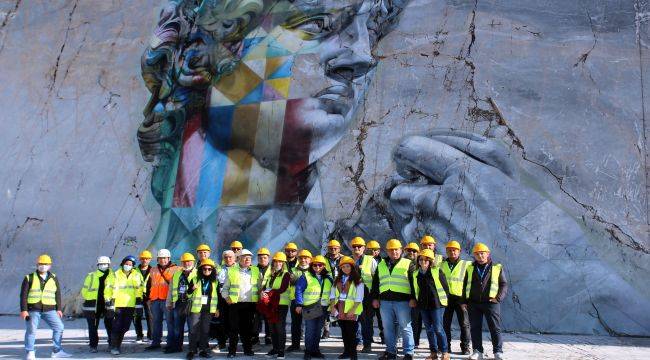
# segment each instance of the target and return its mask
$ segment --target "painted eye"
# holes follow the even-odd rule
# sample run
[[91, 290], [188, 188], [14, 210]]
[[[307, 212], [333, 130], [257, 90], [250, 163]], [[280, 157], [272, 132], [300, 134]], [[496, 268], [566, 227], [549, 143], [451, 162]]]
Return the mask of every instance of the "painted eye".
[[286, 25], [287, 28], [298, 30], [304, 33], [309, 37], [314, 38], [322, 37], [327, 35], [333, 31], [332, 21], [331, 17], [327, 14], [319, 14], [321, 15], [316, 15], [305, 18], [299, 19], [291, 23]]

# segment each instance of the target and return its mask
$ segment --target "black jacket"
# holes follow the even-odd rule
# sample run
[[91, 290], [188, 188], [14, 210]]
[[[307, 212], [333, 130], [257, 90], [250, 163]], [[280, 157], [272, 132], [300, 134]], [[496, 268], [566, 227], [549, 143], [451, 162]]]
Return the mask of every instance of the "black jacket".
[[[468, 279], [469, 272], [466, 274], [463, 287], [463, 297], [465, 301], [480, 303], [485, 303], [489, 302], [489, 292], [492, 275], [493, 267], [492, 261], [490, 261], [485, 265], [490, 267], [481, 282], [480, 276], [477, 270], [478, 265], [475, 260], [472, 264], [474, 268], [471, 279]], [[506, 296], [508, 287], [505, 275], [505, 268], [502, 266], [498, 281], [499, 287], [495, 298], [498, 302], [502, 302]], [[469, 297], [468, 299], [465, 295], [468, 281], [471, 281], [471, 287]]]
[[[390, 290], [383, 293], [379, 293], [379, 273], [378, 268], [373, 276], [371, 294], [372, 300], [399, 301], [408, 301], [415, 298], [415, 293], [412, 280], [412, 275], [414, 271], [416, 271], [415, 263], [412, 260], [408, 271], [408, 278], [410, 286], [411, 292], [410, 294], [406, 294], [390, 291]], [[391, 262], [389, 257], [385, 257], [380, 261], [386, 262], [388, 266], [389, 272], [392, 272], [394, 266], [400, 259], [394, 262]]]
[[[443, 307], [440, 301], [431, 272], [431, 267], [424, 273], [422, 273], [418, 270], [416, 275], [419, 292], [419, 296], [417, 300], [417, 305], [419, 309], [430, 310]], [[445, 275], [440, 268], [437, 274], [444, 290], [449, 298], [449, 290]]]

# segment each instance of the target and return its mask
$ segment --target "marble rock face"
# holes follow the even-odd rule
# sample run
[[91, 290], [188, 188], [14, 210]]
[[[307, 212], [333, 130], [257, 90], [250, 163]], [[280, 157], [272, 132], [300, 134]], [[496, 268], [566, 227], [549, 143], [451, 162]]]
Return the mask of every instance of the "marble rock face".
[[[412, 0], [406, 4], [396, 24], [371, 48], [377, 66], [368, 72], [367, 87], [347, 129], [309, 166], [318, 179], [304, 203], [319, 211], [295, 211], [306, 214], [297, 222], [282, 217], [266, 235], [318, 244], [332, 237], [347, 240], [356, 235], [383, 242], [392, 237], [414, 242], [426, 232], [438, 238], [437, 250], [444, 253], [444, 241], [460, 240], [466, 260], [474, 243], [483, 241], [491, 247], [494, 260], [504, 264], [510, 290], [502, 306], [504, 328], [517, 331], [650, 336], [650, 283], [645, 275], [650, 269], [647, 149], [647, 94], [650, 6], [647, 1], [450, 1]], [[161, 223], [161, 207], [151, 191], [152, 166], [142, 158], [136, 136], [149, 95], [140, 75], [140, 57], [157, 22], [163, 1], [64, 1], [30, 2], [19, 1], [0, 4], [0, 53], [2, 169], [0, 179], [4, 201], [0, 202], [0, 282], [6, 295], [0, 301], [0, 313], [18, 312], [19, 284], [39, 253], [50, 253], [63, 288], [66, 312], [78, 312], [78, 294], [84, 275], [93, 269], [97, 255], [110, 255], [117, 264], [121, 258], [151, 246]], [[244, 215], [258, 208], [221, 211], [219, 224], [230, 237], [241, 237], [250, 248], [266, 240], [246, 238]], [[314, 65], [307, 61], [294, 63], [294, 74], [310, 72]], [[277, 213], [257, 221], [273, 223]], [[293, 89], [309, 86], [297, 80]], [[232, 239], [211, 239], [213, 245]]]

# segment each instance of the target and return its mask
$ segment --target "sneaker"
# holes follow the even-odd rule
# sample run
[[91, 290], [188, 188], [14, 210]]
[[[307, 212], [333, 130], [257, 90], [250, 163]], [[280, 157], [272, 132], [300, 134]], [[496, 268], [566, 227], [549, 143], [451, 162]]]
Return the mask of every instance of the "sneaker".
[[396, 354], [388, 353], [389, 352], [385, 352], [377, 359], [382, 360], [396, 360], [397, 357]]
[[212, 356], [211, 352], [204, 350], [203, 350], [199, 352], [199, 356], [202, 358], [212, 358]]
[[482, 352], [478, 351], [479, 350], [474, 350], [474, 351], [470, 357], [468, 358], [471, 360], [481, 360], [483, 359], [483, 355]]
[[61, 349], [57, 352], [52, 352], [51, 357], [52, 358], [69, 358], [73, 356]]
[[325, 330], [324, 332], [323, 330], [323, 333], [321, 337], [321, 339], [327, 339], [331, 336], [330, 335], [329, 331]]
[[27, 351], [25, 359], [28, 360], [34, 360], [36, 359], [35, 352], [36, 351]]
[[229, 352], [227, 356], [229, 358], [233, 358], [237, 355], [233, 352]]
[[441, 359], [444, 360], [450, 360], [450, 353], [442, 353], [442, 355]]
[[312, 358], [323, 359], [325, 358], [324, 354], [323, 354], [319, 351], [316, 352], [311, 354], [311, 356]]
[[111, 349], [111, 355], [120, 355], [120, 351], [118, 349], [114, 348], [115, 349]]
[[144, 348], [145, 351], [151, 351], [161, 349], [161, 345], [160, 344], [156, 345], [152, 345], [154, 344], [150, 345]]
[[191, 352], [191, 351], [186, 354], [186, 359], [191, 360], [193, 359], [195, 354], [193, 353], [195, 352]]
[[431, 352], [430, 355], [424, 360], [438, 360], [438, 357], [437, 352]]
[[292, 345], [291, 345], [285, 349], [285, 352], [289, 352], [300, 351], [300, 346]]
[[413, 355], [411, 354], [405, 354], [402, 359], [405, 360], [413, 360]]
[[494, 359], [497, 360], [503, 360], [503, 353], [501, 352], [497, 352], [495, 353], [494, 354]]
[[135, 343], [140, 344], [144, 343], [143, 338], [144, 337], [138, 337], [137, 339], [136, 337]]
[[272, 349], [268, 352], [267, 352], [266, 356], [269, 357], [273, 357], [277, 355], [278, 353], [279, 352], [274, 349]]
[[277, 355], [277, 359], [285, 359], [285, 355], [284, 352], [279, 352]]
[[363, 353], [371, 353], [371, 345], [366, 345], [365, 347], [364, 345], [360, 352]]
[[470, 348], [465, 348], [460, 351], [462, 351], [462, 355], [470, 355], [471, 353], [469, 349]]
[[90, 347], [89, 352], [92, 353], [97, 353], [98, 351], [97, 347]]

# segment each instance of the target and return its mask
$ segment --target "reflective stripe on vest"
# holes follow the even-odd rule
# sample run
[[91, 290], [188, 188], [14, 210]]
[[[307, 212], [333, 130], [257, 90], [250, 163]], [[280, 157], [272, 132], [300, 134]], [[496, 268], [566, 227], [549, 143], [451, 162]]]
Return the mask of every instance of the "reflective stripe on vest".
[[323, 284], [321, 294], [321, 285], [316, 277], [309, 272], [305, 272], [304, 276], [307, 282], [307, 285], [303, 293], [303, 306], [308, 306], [317, 303], [320, 298], [321, 305], [326, 306], [329, 302], [329, 296], [332, 284], [330, 280], [324, 277], [322, 278]]
[[[274, 278], [273, 282], [269, 288], [276, 290], [280, 288], [282, 283], [282, 279], [287, 272], [283, 271]], [[290, 305], [290, 289], [288, 286], [287, 289], [282, 293], [280, 295], [279, 305]], [[265, 280], [265, 288], [269, 287], [268, 283], [273, 275], [267, 274]]]
[[406, 294], [410, 294], [410, 286], [408, 276], [408, 272], [411, 261], [405, 258], [401, 258], [393, 268], [392, 273], [389, 272], [385, 259], [381, 261], [377, 269], [379, 277], [379, 292], [383, 293], [390, 290], [391, 291]]
[[[180, 279], [181, 275], [185, 272], [182, 270], [178, 270], [180, 271], [175, 272], [172, 278], [172, 302], [175, 302], [174, 303], [178, 301], [179, 287]], [[196, 269], [192, 269], [187, 277], [188, 286], [191, 280], [195, 279], [197, 275], [197, 271]]]
[[28, 282], [31, 275], [31, 282], [32, 284], [29, 290], [27, 297], [27, 304], [35, 304], [40, 303], [43, 305], [52, 306], [56, 305], [56, 294], [57, 288], [56, 283], [54, 280], [55, 275], [51, 273], [44, 285], [42, 290], [40, 284], [40, 278], [36, 271], [30, 275], [26, 275]]
[[[433, 278], [436, 291], [439, 300], [442, 306], [447, 306], [448, 302], [447, 295], [439, 277], [440, 269], [439, 267], [432, 267], [430, 273], [432, 278]], [[419, 299], [419, 285], [417, 281], [417, 276], [419, 272], [418, 270], [412, 274], [413, 284], [414, 287], [416, 300]]]
[[[89, 273], [84, 280], [84, 284], [81, 290], [81, 294], [84, 301], [82, 308], [83, 312], [84, 311], [96, 312], [99, 286], [99, 282], [100, 278], [105, 274], [100, 271], [96, 269], [96, 271]], [[108, 271], [108, 275], [106, 276], [104, 289], [106, 289], [106, 284], [112, 283], [114, 275], [113, 271], [109, 269]]]
[[361, 276], [364, 283], [368, 288], [371, 288], [372, 284], [372, 263], [373, 259], [372, 257], [367, 255], [363, 255], [362, 261], [360, 267]]
[[115, 272], [114, 278], [114, 282], [111, 287], [112, 289], [112, 297], [114, 300], [114, 308], [136, 308], [136, 298], [142, 298], [142, 281], [143, 279], [141, 274], [137, 271], [131, 271], [128, 276], [124, 273], [122, 269], [120, 269]]
[[[192, 297], [191, 313], [200, 313], [203, 305], [201, 303], [202, 296], [201, 281], [199, 281], [194, 290]], [[209, 302], [210, 309], [210, 313], [212, 314], [216, 313], [218, 304], [217, 285], [217, 280], [211, 282], [211, 296]]]
[[[298, 279], [306, 273], [308, 268], [304, 270], [300, 269], [297, 264], [293, 270], [292, 277], [293, 275], [295, 279]], [[291, 284], [289, 289], [289, 293], [290, 301], [295, 299], [295, 284]]]
[[445, 275], [449, 287], [449, 291], [451, 295], [462, 296], [462, 289], [466, 271], [468, 266], [472, 262], [465, 260], [459, 260], [452, 270], [450, 269], [448, 260], [443, 261], [441, 266], [442, 270]]
[[[495, 298], [498, 292], [499, 287], [498, 280], [500, 276], [502, 265], [500, 264], [492, 264], [490, 271], [489, 271], [491, 275], [489, 292], [488, 296], [491, 298]], [[468, 279], [466, 289], [466, 299], [467, 297], [469, 300], [472, 281], [472, 278], [474, 270], [474, 264], [469, 264], [467, 269], [467, 273]]]
[[[237, 303], [239, 299], [240, 279], [240, 268], [238, 264], [229, 268], [227, 274], [229, 281], [229, 297], [233, 303]], [[254, 267], [249, 267], [251, 276], [251, 296], [251, 302], [257, 302], [259, 298], [258, 289], [258, 283], [260, 274], [258, 267], [252, 266]]]
[[[348, 289], [344, 303], [344, 311], [346, 314], [353, 307], [355, 303], [354, 299], [356, 298], [356, 287], [352, 282]], [[363, 306], [360, 302], [355, 311], [355, 315], [360, 315], [363, 310]], [[335, 292], [335, 297], [336, 295], [335, 301], [338, 303], [340, 295], [340, 291], [337, 285]]]

